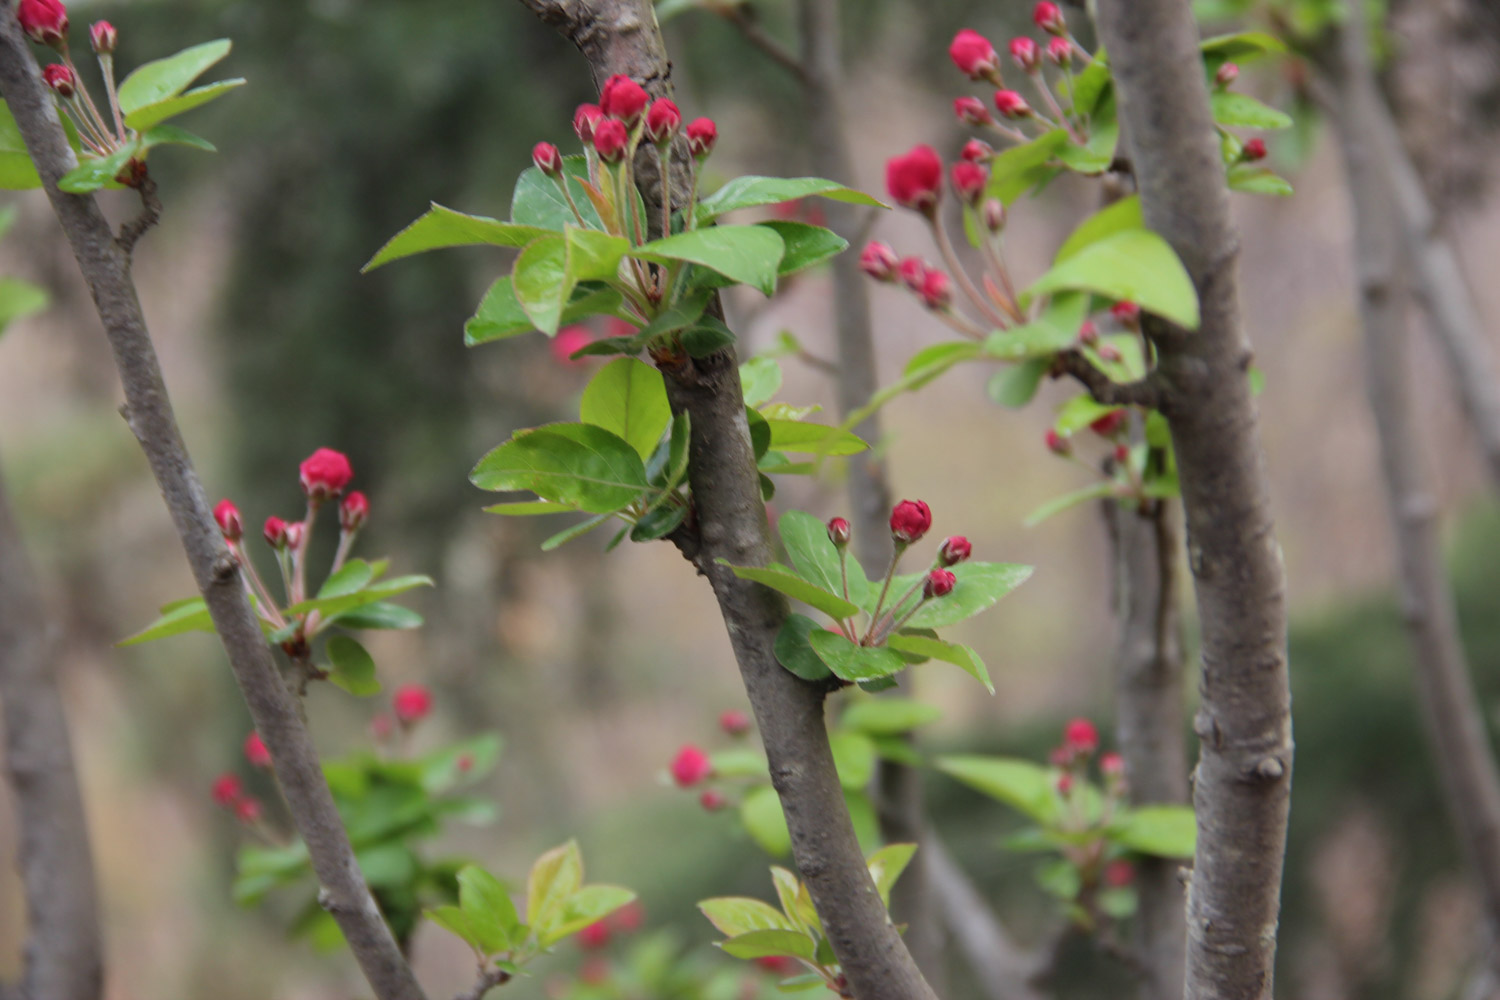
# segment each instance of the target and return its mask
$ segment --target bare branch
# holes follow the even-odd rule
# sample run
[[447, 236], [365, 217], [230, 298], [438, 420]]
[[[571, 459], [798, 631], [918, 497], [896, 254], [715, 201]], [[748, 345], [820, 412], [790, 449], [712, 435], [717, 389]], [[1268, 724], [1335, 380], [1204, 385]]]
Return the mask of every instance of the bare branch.
[[766, 33], [747, 4], [730, 3], [714, 8], [724, 19], [735, 26], [746, 40], [804, 85], [808, 83], [810, 75], [808, 66], [780, 42]]
[[951, 856], [939, 837], [930, 833], [914, 861], [925, 866], [943, 919], [966, 962], [974, 974], [987, 1000], [1044, 1000], [1043, 995], [1031, 985], [1031, 979], [1040, 962], [1038, 956], [1021, 950], [1010, 938], [986, 902]]
[[0, 93], [8, 104], [95, 303], [121, 375], [128, 422], [150, 464], [255, 726], [272, 754], [277, 777], [320, 884], [321, 894], [379, 1000], [423, 1000], [422, 992], [364, 882], [321, 769], [317, 754], [294, 700], [280, 677], [246, 597], [235, 561], [225, 547], [181, 437], [129, 270], [129, 259], [92, 197], [69, 195], [58, 190], [57, 180], [75, 165], [51, 99], [9, 4], [0, 11]]
[[512, 977], [511, 973], [500, 969], [482, 970], [475, 984], [468, 989], [454, 996], [453, 1000], [481, 1000], [491, 990], [510, 981]]
[[138, 216], [123, 226], [117, 239], [121, 249], [127, 257], [131, 255], [138, 240], [159, 222], [162, 211], [162, 206], [157, 193], [157, 184], [148, 174], [143, 177], [139, 189], [143, 209]]
[[1166, 239], [1185, 264], [1199, 297], [1202, 322], [1191, 334], [1154, 324], [1147, 329], [1158, 353], [1157, 375], [1178, 465], [1201, 630], [1201, 703], [1195, 727], [1202, 741], [1194, 792], [1198, 848], [1188, 895], [1186, 998], [1270, 998], [1292, 765], [1283, 567], [1275, 537], [1255, 409], [1244, 369], [1250, 354], [1239, 320], [1236, 263], [1239, 243], [1230, 219], [1225, 176], [1202, 69], [1197, 28], [1186, 0], [1099, 0], [1099, 36], [1107, 49], [1146, 224]]
[[1097, 402], [1107, 405], [1138, 405], [1150, 408], [1159, 408], [1163, 402], [1163, 395], [1157, 381], [1152, 377], [1129, 383], [1114, 382], [1077, 350], [1069, 350], [1058, 353], [1054, 367], [1054, 373], [1071, 375], [1085, 387]]
[[[102, 950], [97, 910], [97, 894], [85, 812], [72, 757], [64, 709], [53, 671], [56, 630], [50, 625], [4, 487], [0, 481], [0, 707], [3, 711], [6, 771], [15, 800], [20, 832], [19, 868], [24, 880], [29, 930], [22, 981], [15, 996], [54, 1000], [97, 1000], [102, 991]], [[11, 995], [0, 987], [0, 997]]]

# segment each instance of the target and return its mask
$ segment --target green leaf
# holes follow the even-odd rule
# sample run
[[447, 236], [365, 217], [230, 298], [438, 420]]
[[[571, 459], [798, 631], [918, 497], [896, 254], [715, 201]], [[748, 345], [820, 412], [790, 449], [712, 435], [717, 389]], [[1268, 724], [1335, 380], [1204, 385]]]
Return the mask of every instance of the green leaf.
[[1113, 203], [1090, 216], [1075, 228], [1057, 252], [1054, 264], [1060, 263], [1074, 256], [1086, 247], [1120, 231], [1145, 228], [1139, 195], [1134, 194]]
[[214, 632], [214, 627], [205, 603], [201, 598], [191, 598], [173, 605], [164, 606], [160, 617], [141, 631], [117, 643], [120, 648], [194, 631]]
[[558, 908], [581, 887], [583, 878], [583, 864], [577, 841], [571, 840], [544, 853], [534, 863], [528, 875], [526, 919], [532, 926], [539, 926]]
[[290, 606], [286, 611], [292, 617], [316, 610], [326, 619], [331, 619], [348, 611], [376, 603], [417, 587], [434, 585], [432, 578], [419, 574], [409, 574], [375, 582], [356, 592], [338, 597], [309, 599]]
[[791, 922], [799, 928], [821, 935], [822, 931], [821, 923], [806, 886], [792, 872], [778, 866], [772, 866], [770, 870], [779, 901], [784, 912]]
[[171, 124], [160, 124], [140, 134], [139, 138], [143, 159], [147, 150], [160, 145], [180, 145], [208, 152], [217, 152], [216, 147], [208, 140]]
[[836, 619], [848, 618], [858, 611], [858, 606], [804, 579], [785, 566], [773, 563], [766, 568], [735, 566], [721, 558], [716, 562], [727, 567], [739, 578], [754, 581], [818, 609]]
[[606, 365], [590, 381], [583, 394], [579, 415], [584, 422], [612, 432], [632, 446], [645, 461], [655, 451], [672, 418], [661, 374], [652, 366], [633, 358], [620, 358]]
[[862, 700], [850, 705], [840, 717], [840, 726], [873, 736], [902, 734], [935, 721], [943, 714], [936, 706], [909, 699], [897, 697], [882, 697]]
[[960, 666], [983, 684], [990, 694], [994, 694], [994, 687], [984, 663], [975, 650], [968, 646], [920, 635], [894, 634], [887, 639], [888, 644], [892, 649], [940, 660]]
[[1183, 265], [1166, 241], [1153, 232], [1143, 229], [1126, 229], [1090, 244], [1054, 267], [1034, 283], [1022, 296], [1023, 302], [1035, 297], [1067, 289], [1095, 292], [1113, 299], [1134, 301], [1144, 310], [1158, 315], [1188, 329], [1196, 329], [1199, 323], [1199, 308], [1196, 292]]
[[847, 249], [849, 242], [825, 227], [789, 220], [773, 220], [758, 224], [776, 231], [785, 244], [785, 251], [779, 266], [779, 275], [784, 276], [789, 275], [821, 263]]
[[769, 779], [768, 766], [765, 756], [760, 751], [747, 748], [734, 748], [715, 752], [709, 755], [715, 777], [723, 779], [746, 778], [755, 778], [763, 781]]
[[1068, 859], [1056, 858], [1043, 863], [1036, 871], [1036, 880], [1044, 891], [1058, 899], [1068, 902], [1076, 899], [1082, 888], [1082, 880], [1077, 868]]
[[482, 458], [469, 477], [478, 488], [495, 491], [530, 490], [545, 500], [570, 504], [589, 513], [606, 514], [628, 506], [649, 489], [643, 464], [637, 451], [614, 433], [586, 424], [554, 424], [523, 431]]
[[7, 105], [0, 100], [0, 189], [11, 190], [24, 190], [41, 186], [40, 178], [31, 160], [20, 132]]
[[1219, 90], [1211, 94], [1211, 105], [1215, 122], [1223, 126], [1250, 128], [1261, 130], [1277, 130], [1290, 127], [1294, 122], [1289, 115], [1268, 106], [1251, 96], [1240, 92]]
[[873, 742], [864, 734], [852, 731], [837, 731], [829, 733], [829, 740], [841, 785], [846, 789], [859, 789], [867, 786], [873, 776], [876, 762], [876, 754]]
[[[518, 179], [512, 197], [511, 218], [516, 223], [559, 232], [567, 225], [576, 225], [578, 220], [556, 181], [533, 166], [526, 169]], [[563, 172], [574, 201], [586, 225], [601, 231], [605, 229], [596, 209], [582, 186], [588, 179], [587, 161], [583, 155], [563, 156]]]
[[583, 229], [568, 224], [564, 229], [564, 237], [567, 244], [569, 274], [575, 282], [596, 281], [615, 281], [618, 277], [619, 265], [629, 247], [629, 242], [623, 237], [595, 230]]
[[987, 393], [994, 402], [1010, 408], [1020, 408], [1031, 401], [1051, 367], [1051, 358], [1041, 357], [1032, 359], [1001, 369], [987, 383]]
[[720, 942], [719, 947], [730, 956], [746, 960], [775, 956], [787, 956], [812, 961], [815, 953], [815, 941], [804, 932], [778, 929], [770, 929], [749, 932]]
[[606, 523], [610, 520], [611, 514], [601, 514], [563, 530], [551, 536], [542, 542], [540, 547], [542, 551], [551, 551], [590, 532]]
[[1055, 515], [1078, 505], [1114, 495], [1116, 484], [1108, 479], [1055, 498], [1043, 504], [1028, 514], [1023, 523], [1027, 527], [1032, 527]]
[[997, 198], [1008, 206], [1023, 194], [1052, 175], [1053, 169], [1049, 165], [1060, 149], [1069, 143], [1069, 137], [1063, 129], [1055, 129], [1027, 143], [1006, 150], [993, 157], [990, 162], [990, 178], [985, 191], [985, 198]]
[[816, 622], [806, 616], [794, 613], [789, 615], [778, 632], [774, 645], [775, 656], [784, 668], [805, 680], [818, 681], [831, 676], [827, 666], [810, 645], [809, 636], [820, 628]]
[[703, 316], [695, 325], [681, 332], [680, 337], [681, 346], [692, 358], [705, 358], [733, 344], [737, 338], [722, 320], [712, 316]]
[[770, 401], [779, 390], [782, 384], [783, 374], [780, 365], [770, 357], [760, 356], [751, 358], [740, 365], [740, 375], [744, 402], [747, 407], [758, 407]]
[[25, 280], [8, 277], [0, 277], [0, 333], [4, 330], [12, 321], [45, 308], [49, 301], [48, 293], [43, 289]]
[[522, 501], [497, 504], [482, 508], [486, 512], [506, 516], [536, 516], [557, 513], [573, 512], [578, 509], [572, 504], [547, 501]]
[[1278, 196], [1289, 196], [1295, 193], [1291, 184], [1268, 168], [1241, 163], [1234, 166], [1229, 170], [1228, 183], [1231, 189], [1248, 193]]
[[474, 865], [467, 865], [458, 872], [457, 878], [460, 909], [476, 935], [475, 946], [487, 956], [511, 949], [517, 944], [512, 935], [520, 926], [520, 919], [504, 885], [491, 874]]
[[1268, 54], [1285, 54], [1288, 50], [1284, 42], [1268, 33], [1252, 31], [1216, 36], [1205, 39], [1200, 44], [1200, 48], [1205, 57], [1215, 57], [1223, 60], [1243, 63]]
[[733, 281], [757, 288], [769, 296], [775, 289], [780, 262], [786, 246], [775, 230], [762, 226], [717, 226], [680, 233], [647, 243], [631, 251], [631, 256], [655, 262], [685, 261], [703, 266]]
[[382, 687], [376, 677], [376, 667], [372, 657], [362, 645], [352, 638], [344, 635], [336, 635], [329, 638], [326, 647], [326, 652], [333, 667], [328, 679], [335, 685], [356, 696], [371, 696], [379, 693]]
[[853, 682], [890, 676], [906, 668], [906, 663], [895, 651], [886, 647], [857, 646], [841, 634], [823, 630], [811, 632], [809, 641], [813, 649], [835, 675], [844, 680]]
[[636, 899], [636, 893], [618, 886], [597, 884], [582, 887], [566, 898], [561, 906], [551, 911], [550, 915], [536, 926], [539, 947], [546, 948], [570, 935], [606, 917]]
[[869, 446], [851, 431], [813, 422], [782, 419], [767, 419], [771, 432], [770, 448], [781, 451], [838, 456], [854, 454], [867, 450]]
[[867, 866], [875, 883], [883, 903], [889, 906], [889, 896], [894, 885], [906, 868], [917, 850], [917, 845], [913, 843], [894, 843], [881, 848], [867, 859]]
[[482, 935], [472, 924], [466, 915], [458, 906], [444, 905], [425, 910], [424, 915], [430, 920], [459, 937], [477, 951], [483, 952]]
[[61, 190], [75, 194], [86, 194], [106, 187], [119, 186], [115, 179], [131, 159], [140, 154], [140, 141], [138, 137], [107, 157], [83, 156], [79, 165], [59, 179], [58, 186]]
[[132, 113], [177, 96], [207, 69], [227, 56], [231, 49], [231, 42], [226, 38], [197, 45], [181, 51], [172, 56], [143, 64], [126, 77], [117, 90], [118, 104], [131, 127], [139, 127], [128, 121]]
[[338, 597], [357, 592], [367, 586], [375, 576], [375, 568], [365, 560], [355, 558], [349, 560], [340, 570], [327, 578], [317, 593], [318, 598]]
[[421, 627], [424, 623], [423, 617], [417, 612], [395, 604], [379, 601], [336, 615], [330, 620], [347, 629], [386, 629], [407, 630]]
[[[792, 510], [782, 514], [778, 521], [778, 530], [783, 544], [796, 572], [806, 580], [831, 593], [842, 595], [844, 591], [839, 552], [830, 539], [826, 523], [804, 512]], [[858, 563], [846, 549], [849, 566], [848, 580], [850, 600], [857, 605], [864, 603], [870, 585]]]
[[773, 787], [769, 785], [758, 785], [748, 791], [741, 803], [739, 813], [741, 822], [752, 838], [765, 852], [774, 857], [784, 857], [790, 853], [790, 836], [779, 799]]
[[512, 275], [512, 287], [518, 304], [537, 329], [549, 336], [555, 335], [559, 326], [564, 304], [570, 300], [575, 283], [568, 271], [568, 253], [564, 236], [546, 233], [526, 245], [515, 262]]
[[512, 224], [487, 217], [468, 215], [433, 203], [429, 210], [387, 242], [360, 270], [366, 272], [397, 259], [439, 248], [484, 244], [505, 247], [522, 247], [546, 234], [546, 230], [535, 226]]
[[1044, 826], [1053, 824], [1057, 819], [1059, 807], [1054, 787], [1055, 779], [1051, 770], [1024, 759], [973, 755], [940, 756], [935, 762], [937, 769], [965, 783], [986, 795], [1019, 810]]
[[206, 85], [141, 107], [125, 116], [125, 123], [128, 128], [144, 131], [160, 123], [205, 104], [246, 83], [243, 78], [235, 78]]
[[[464, 326], [466, 346], [473, 346], [530, 332], [537, 329], [516, 299], [511, 276], [507, 275], [496, 280], [490, 287], [475, 313]], [[561, 325], [572, 324], [596, 315], [623, 317], [623, 298], [615, 289], [594, 287], [575, 288], [568, 304], [564, 307], [559, 321]]]
[[1162, 805], [1132, 809], [1113, 823], [1108, 832], [1109, 838], [1122, 846], [1139, 853], [1168, 858], [1190, 858], [1194, 855], [1196, 836], [1196, 820], [1192, 809], [1188, 806]]
[[[796, 931], [794, 924], [782, 913], [763, 901], [747, 897], [717, 897], [698, 902], [698, 908], [714, 927], [729, 938], [737, 937], [751, 932], [769, 930]], [[758, 791], [771, 791], [774, 800], [774, 793], [768, 786], [762, 786]]]
[[[1026, 565], [970, 561], [951, 567], [957, 581], [954, 590], [947, 595], [927, 602], [906, 624], [905, 629], [939, 628], [962, 621], [987, 609], [1030, 577], [1034, 568]], [[923, 574], [907, 574], [894, 578], [890, 592], [903, 595]], [[902, 604], [898, 610], [904, 613], [919, 597], [919, 592]]]
[[780, 203], [813, 196], [825, 197], [832, 200], [879, 207], [888, 207], [873, 197], [835, 182], [818, 178], [779, 178], [749, 175], [737, 177], [728, 182], [708, 197], [700, 199], [696, 212], [700, 224], [732, 210]]
[[1090, 115], [1097, 109], [1103, 96], [1107, 93], [1112, 82], [1108, 65], [1102, 47], [1095, 55], [1094, 59], [1074, 78], [1073, 95], [1075, 109], [1081, 114]]

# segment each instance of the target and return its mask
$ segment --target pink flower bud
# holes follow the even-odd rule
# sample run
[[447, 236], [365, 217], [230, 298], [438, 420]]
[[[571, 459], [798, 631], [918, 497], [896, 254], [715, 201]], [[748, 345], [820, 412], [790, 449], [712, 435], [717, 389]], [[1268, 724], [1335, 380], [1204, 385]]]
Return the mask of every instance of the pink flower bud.
[[346, 532], [353, 532], [359, 530], [368, 518], [370, 507], [367, 497], [361, 491], [353, 491], [344, 497], [340, 505], [340, 528]]
[[687, 744], [680, 748], [669, 765], [670, 772], [675, 783], [680, 787], [687, 788], [699, 783], [709, 777], [713, 772], [713, 767], [707, 753], [695, 745]]
[[849, 544], [851, 537], [851, 526], [847, 519], [840, 517], [834, 517], [828, 522], [827, 527], [829, 538], [836, 548], [842, 549]]
[[285, 533], [286, 545], [291, 549], [295, 550], [300, 548], [305, 534], [305, 524], [301, 521], [286, 523]]
[[573, 128], [582, 143], [591, 146], [595, 128], [604, 117], [604, 113], [598, 105], [587, 103], [578, 106], [575, 112], [573, 120]]
[[965, 536], [951, 536], [943, 542], [938, 554], [938, 561], [945, 567], [956, 565], [969, 559], [972, 552], [972, 545]]
[[1124, 408], [1120, 408], [1111, 411], [1091, 422], [1090, 429], [1100, 436], [1108, 438], [1118, 433], [1125, 424], [1128, 418], [1128, 411]]
[[1267, 154], [1267, 148], [1264, 139], [1257, 137], [1245, 142], [1242, 151], [1242, 156], [1245, 161], [1252, 162], [1264, 159]]
[[433, 698], [429, 689], [421, 684], [406, 684], [397, 689], [392, 697], [392, 707], [397, 720], [405, 726], [412, 726], [430, 714], [433, 704]]
[[118, 41], [118, 32], [110, 22], [101, 20], [94, 23], [90, 29], [90, 36], [92, 48], [97, 54], [104, 55], [112, 54], [116, 49]]
[[288, 523], [276, 516], [266, 518], [263, 528], [263, 536], [269, 545], [278, 550], [286, 548], [288, 543], [287, 536]]
[[629, 128], [633, 128], [640, 119], [650, 99], [645, 89], [626, 75], [616, 74], [608, 79], [602, 89], [599, 105], [605, 115], [619, 120]]
[[1071, 454], [1072, 449], [1070, 440], [1058, 433], [1055, 429], [1049, 428], [1044, 435], [1044, 441], [1048, 449], [1055, 454], [1063, 456]]
[[924, 597], [931, 599], [945, 596], [952, 592], [957, 582], [955, 575], [949, 570], [942, 568], [934, 568], [928, 572], [924, 585], [923, 591]]
[[539, 142], [534, 147], [532, 153], [534, 165], [543, 173], [549, 177], [557, 178], [562, 173], [562, 158], [557, 146], [547, 142]]
[[1119, 777], [1125, 774], [1125, 764], [1122, 756], [1117, 752], [1110, 751], [1101, 755], [1099, 762], [1101, 773], [1107, 777]]
[[1111, 306], [1110, 313], [1115, 320], [1125, 326], [1133, 329], [1139, 321], [1140, 313], [1140, 308], [1138, 304], [1129, 300], [1122, 300]]
[[747, 713], [740, 710], [731, 709], [721, 713], [718, 720], [720, 729], [728, 735], [736, 737], [746, 734], [751, 729], [751, 720]]
[[227, 807], [239, 800], [243, 792], [242, 784], [239, 778], [231, 773], [224, 773], [215, 779], [211, 787], [212, 798], [217, 804]]
[[862, 250], [859, 260], [859, 266], [864, 273], [877, 281], [890, 282], [896, 279], [899, 261], [894, 251], [888, 244], [878, 241], [872, 241]]
[[611, 932], [605, 921], [601, 920], [583, 927], [577, 934], [577, 941], [580, 947], [586, 950], [597, 950], [603, 948], [609, 943]]
[[1134, 869], [1132, 864], [1128, 861], [1121, 859], [1109, 863], [1104, 870], [1103, 877], [1106, 885], [1116, 888], [1122, 888], [1131, 884], [1134, 879]]
[[300, 479], [304, 493], [315, 502], [320, 502], [342, 493], [352, 478], [353, 472], [348, 458], [340, 452], [327, 448], [320, 448], [300, 464]]
[[258, 733], [252, 730], [247, 736], [243, 745], [243, 751], [247, 761], [254, 767], [268, 769], [272, 767], [272, 759], [270, 753]]
[[1014, 61], [1027, 73], [1035, 72], [1040, 66], [1040, 52], [1037, 43], [1029, 37], [1021, 36], [1012, 40], [1009, 45], [1009, 52]]
[[571, 367], [585, 365], [585, 358], [574, 359], [573, 355], [593, 341], [593, 334], [585, 327], [575, 325], [562, 328], [550, 342], [550, 350], [555, 360], [564, 365]]
[[247, 825], [255, 823], [261, 817], [262, 807], [258, 800], [251, 797], [243, 797], [234, 804], [234, 809], [236, 817], [239, 821]]
[[1105, 343], [1101, 343], [1096, 348], [1096, 352], [1100, 360], [1107, 362], [1116, 363], [1121, 361], [1123, 357], [1118, 348], [1111, 344]]
[[1130, 449], [1128, 445], [1122, 443], [1116, 446], [1113, 455], [1115, 462], [1119, 465], [1126, 465], [1130, 457]]
[[1099, 339], [1099, 331], [1096, 323], [1091, 320], [1085, 320], [1080, 326], [1078, 333], [1078, 339], [1081, 344], [1090, 345], [1096, 344]]
[[913, 256], [902, 259], [899, 263], [897, 273], [902, 282], [912, 291], [920, 293], [925, 282], [926, 276], [929, 270], [929, 265], [921, 258]]
[[982, 220], [986, 228], [992, 233], [998, 233], [1002, 231], [1007, 220], [1007, 213], [1004, 203], [996, 198], [986, 199], [981, 209]]
[[970, 139], [962, 148], [960, 156], [962, 160], [974, 163], [983, 163], [989, 160], [994, 154], [993, 148], [987, 143], [978, 139]]
[[960, 122], [973, 126], [981, 126], [990, 124], [993, 120], [981, 100], [972, 96], [965, 96], [954, 99], [953, 106], [955, 115]]
[[717, 142], [718, 136], [716, 125], [710, 118], [698, 118], [689, 124], [686, 130], [690, 153], [695, 159], [702, 160], [711, 154]]
[[1232, 85], [1237, 79], [1240, 73], [1238, 65], [1232, 62], [1224, 62], [1215, 73], [1214, 80], [1217, 87], [1226, 88]]
[[1019, 119], [1028, 117], [1032, 114], [1032, 110], [1024, 98], [1017, 92], [1013, 90], [998, 90], [994, 95], [993, 100], [998, 112], [1007, 119]]
[[767, 972], [780, 977], [786, 977], [795, 975], [804, 970], [796, 960], [788, 956], [776, 955], [778, 956], [767, 956], [755, 959], [755, 964]]
[[660, 99], [651, 104], [646, 116], [646, 126], [645, 135], [654, 145], [663, 146], [670, 144], [681, 128], [681, 114], [676, 104], [668, 99]]
[[950, 181], [955, 193], [961, 201], [976, 206], [983, 195], [989, 179], [989, 172], [984, 166], [966, 161], [961, 161], [953, 165], [950, 174]]
[[959, 31], [951, 42], [949, 50], [950, 57], [957, 68], [972, 80], [986, 79], [998, 75], [999, 58], [992, 43], [978, 32], [966, 28]]
[[1089, 719], [1079, 717], [1069, 721], [1064, 728], [1064, 745], [1079, 753], [1090, 754], [1098, 747], [1098, 736], [1097, 729]]
[[946, 309], [952, 304], [952, 284], [946, 273], [934, 268], [927, 270], [920, 293], [924, 304], [929, 310], [940, 311]]
[[59, 63], [52, 63], [43, 68], [43, 78], [46, 85], [60, 97], [66, 99], [72, 98], [76, 91], [76, 79], [72, 70], [66, 65]]
[[237, 541], [242, 537], [243, 531], [241, 519], [238, 509], [228, 498], [222, 500], [213, 508], [213, 516], [225, 539], [231, 542]]
[[1065, 798], [1069, 796], [1073, 788], [1074, 781], [1073, 776], [1069, 773], [1065, 772], [1057, 776], [1055, 784], [1056, 789], [1059, 795]]
[[1033, 15], [1033, 20], [1037, 27], [1051, 34], [1060, 34], [1066, 31], [1066, 26], [1062, 12], [1059, 6], [1050, 0], [1043, 0], [1034, 6]]
[[915, 542], [925, 535], [930, 528], [932, 518], [929, 506], [923, 501], [902, 500], [894, 506], [890, 518], [889, 525], [894, 540], [899, 543], [908, 544]]
[[1064, 37], [1054, 37], [1048, 43], [1046, 52], [1048, 60], [1059, 67], [1065, 68], [1071, 65], [1073, 58], [1073, 47], [1071, 41]]
[[69, 23], [65, 7], [59, 0], [20, 0], [15, 14], [24, 32], [32, 41], [59, 49], [64, 46], [69, 27]]
[[928, 214], [936, 208], [940, 194], [943, 169], [941, 158], [931, 146], [923, 144], [915, 147], [906, 154], [891, 158], [886, 165], [887, 190], [892, 199], [901, 206]]
[[701, 793], [699, 799], [700, 806], [706, 811], [713, 812], [725, 808], [728, 804], [727, 798], [717, 790], [709, 789]]
[[593, 135], [593, 145], [602, 162], [608, 164], [618, 163], [624, 156], [629, 139], [626, 126], [620, 120], [607, 118], [600, 121], [595, 127]]

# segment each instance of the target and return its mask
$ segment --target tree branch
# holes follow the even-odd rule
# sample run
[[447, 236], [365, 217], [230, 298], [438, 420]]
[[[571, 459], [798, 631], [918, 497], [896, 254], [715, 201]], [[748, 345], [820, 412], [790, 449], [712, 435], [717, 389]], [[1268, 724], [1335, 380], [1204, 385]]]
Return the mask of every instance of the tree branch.
[[807, 63], [797, 58], [790, 49], [765, 32], [746, 4], [731, 3], [715, 8], [716, 12], [736, 27], [746, 40], [805, 86], [809, 81], [811, 69]]
[[988, 1000], [1044, 1000], [1044, 995], [1032, 986], [1030, 980], [1038, 965], [1038, 957], [1016, 946], [986, 902], [948, 852], [946, 846], [937, 835], [929, 833], [920, 852], [914, 860], [925, 867], [944, 921]]
[[1160, 386], [1153, 376], [1129, 383], [1119, 383], [1112, 380], [1102, 371], [1096, 367], [1079, 351], [1071, 349], [1057, 353], [1053, 371], [1055, 375], [1070, 374], [1087, 389], [1096, 402], [1107, 405], [1136, 405], [1155, 409], [1163, 405], [1163, 395]]
[[[717, 560], [761, 567], [771, 560], [771, 543], [733, 350], [723, 350], [703, 359], [681, 358], [660, 362], [673, 412], [687, 412], [691, 417], [690, 476], [697, 530], [680, 541], [695, 548], [694, 562], [713, 587], [767, 754], [771, 778], [787, 820], [795, 863], [807, 884], [829, 941], [858, 1000], [936, 1000], [874, 890], [843, 799], [824, 723], [824, 687], [804, 682], [783, 668], [774, 655], [773, 642], [788, 612], [784, 598], [767, 588], [737, 578]], [[589, 62], [596, 83], [618, 72], [633, 77], [657, 97], [671, 96], [670, 65], [648, 0], [521, 0], [577, 45]], [[649, 217], [658, 216], [662, 195], [659, 182], [641, 177], [640, 186]]]
[[[1461, 844], [1474, 871], [1492, 938], [1500, 928], [1500, 777], [1472, 683], [1441, 551], [1436, 510], [1410, 395], [1406, 284], [1407, 242], [1386, 149], [1379, 137], [1383, 103], [1370, 66], [1362, 8], [1350, 3], [1348, 22], [1340, 29], [1342, 65], [1336, 80], [1335, 125], [1344, 155], [1355, 228], [1354, 244], [1360, 292], [1360, 312], [1366, 340], [1367, 389], [1380, 443], [1381, 461], [1398, 557], [1404, 619], [1415, 653], [1415, 678], [1433, 758]], [[1495, 949], [1486, 948], [1490, 976], [1500, 974]]]
[[84, 806], [73, 762], [64, 708], [53, 671], [56, 631], [49, 623], [17, 525], [0, 480], [0, 707], [3, 711], [6, 770], [14, 796], [20, 832], [19, 868], [24, 880], [29, 931], [23, 975], [16, 996], [52, 1000], [96, 1000], [102, 993], [102, 950], [97, 910], [97, 895]]
[[512, 977], [511, 973], [500, 969], [482, 970], [476, 982], [468, 989], [454, 996], [453, 1000], [481, 1000], [491, 990], [510, 981]]
[[276, 775], [297, 828], [306, 844], [321, 893], [379, 1000], [422, 1000], [423, 994], [367, 889], [325, 780], [313, 743], [299, 716], [298, 707], [279, 675], [247, 600], [236, 563], [225, 547], [181, 437], [130, 273], [129, 259], [92, 197], [68, 195], [58, 189], [57, 182], [76, 162], [65, 140], [50, 92], [45, 88], [10, 4], [0, 9], [0, 93], [7, 102], [93, 298], [123, 382], [126, 416], [160, 487], [198, 585], [256, 727], [272, 754]]
[[1099, 36], [1107, 48], [1146, 223], [1172, 245], [1192, 278], [1200, 300], [1202, 323], [1191, 335], [1155, 323], [1147, 328], [1159, 355], [1157, 375], [1177, 457], [1202, 637], [1201, 705], [1195, 727], [1202, 740], [1195, 789], [1197, 848], [1189, 899], [1186, 997], [1269, 998], [1271, 991], [1292, 762], [1283, 569], [1274, 531], [1255, 411], [1244, 369], [1250, 355], [1238, 317], [1236, 261], [1239, 243], [1230, 220], [1225, 176], [1202, 70], [1198, 33], [1186, 0], [1099, 0]]

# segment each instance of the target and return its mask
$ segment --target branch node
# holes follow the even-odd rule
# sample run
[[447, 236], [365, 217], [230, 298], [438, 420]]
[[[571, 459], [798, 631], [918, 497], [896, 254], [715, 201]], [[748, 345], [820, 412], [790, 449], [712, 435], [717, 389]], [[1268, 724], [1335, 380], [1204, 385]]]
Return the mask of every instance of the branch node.
[[1263, 781], [1272, 782], [1279, 780], [1285, 776], [1286, 770], [1284, 763], [1278, 758], [1273, 756], [1268, 756], [1258, 761], [1253, 770], [1254, 777]]
[[216, 558], [212, 566], [212, 577], [216, 583], [223, 584], [233, 580], [237, 574], [238, 564], [234, 557], [229, 552], [222, 552]]
[[1085, 387], [1096, 401], [1102, 404], [1124, 406], [1133, 405], [1160, 410], [1164, 401], [1163, 388], [1154, 374], [1133, 382], [1125, 383], [1114, 382], [1076, 349], [1061, 351], [1057, 356], [1053, 370], [1056, 375], [1071, 375]]
[[122, 227], [116, 241], [122, 252], [128, 257], [132, 254], [135, 245], [141, 237], [158, 223], [163, 207], [157, 195], [157, 188], [154, 180], [148, 175], [143, 177], [138, 188], [142, 204], [142, 211], [136, 218]]

